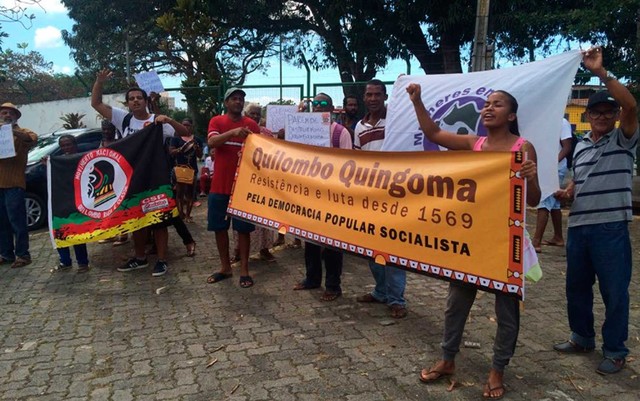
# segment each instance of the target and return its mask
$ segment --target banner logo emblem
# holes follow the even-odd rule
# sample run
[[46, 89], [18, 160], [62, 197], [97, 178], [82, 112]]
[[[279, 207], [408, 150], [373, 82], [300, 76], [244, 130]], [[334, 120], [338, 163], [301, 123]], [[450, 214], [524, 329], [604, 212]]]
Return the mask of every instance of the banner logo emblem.
[[[480, 96], [472, 94], [456, 97], [452, 100], [445, 102], [441, 100], [435, 103], [437, 105], [429, 110], [434, 121], [438, 124], [441, 129], [448, 131], [455, 132], [459, 135], [464, 135], [473, 134], [481, 136], [486, 136], [486, 129], [481, 122], [480, 113], [486, 101], [486, 96]], [[437, 144], [432, 143], [424, 136], [423, 143], [424, 150], [430, 151], [435, 150], [440, 150]], [[451, 98], [447, 95], [445, 99]]]
[[74, 176], [75, 198], [76, 208], [83, 214], [95, 219], [105, 218], [112, 214], [121, 204], [127, 193], [132, 174], [132, 168], [121, 153], [111, 149], [103, 148], [88, 152], [79, 162]]

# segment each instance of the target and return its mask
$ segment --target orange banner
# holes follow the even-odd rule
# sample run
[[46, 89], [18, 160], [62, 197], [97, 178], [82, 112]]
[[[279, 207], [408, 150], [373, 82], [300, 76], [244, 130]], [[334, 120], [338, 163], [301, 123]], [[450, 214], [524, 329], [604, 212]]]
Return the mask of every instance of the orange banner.
[[234, 216], [323, 245], [337, 248], [411, 271], [444, 279], [470, 283], [484, 290], [506, 292], [523, 299], [524, 291], [522, 255], [524, 240], [524, 181], [516, 174], [523, 160], [521, 153], [489, 152], [372, 152], [325, 148], [296, 144], [259, 135], [250, 135], [245, 142], [228, 211]]

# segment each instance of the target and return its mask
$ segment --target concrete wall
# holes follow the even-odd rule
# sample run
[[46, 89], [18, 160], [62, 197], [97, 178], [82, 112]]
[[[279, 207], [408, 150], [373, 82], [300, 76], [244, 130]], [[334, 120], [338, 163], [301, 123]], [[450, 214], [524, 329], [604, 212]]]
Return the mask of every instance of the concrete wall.
[[[64, 122], [60, 119], [64, 114], [71, 113], [76, 113], [85, 114], [81, 121], [89, 128], [100, 127], [101, 118], [97, 112], [90, 106], [90, 97], [85, 97], [56, 101], [36, 103], [18, 106], [22, 116], [18, 122], [20, 126], [30, 129], [40, 135], [61, 129]], [[120, 94], [103, 95], [103, 102], [114, 107], [123, 108], [124, 93]]]

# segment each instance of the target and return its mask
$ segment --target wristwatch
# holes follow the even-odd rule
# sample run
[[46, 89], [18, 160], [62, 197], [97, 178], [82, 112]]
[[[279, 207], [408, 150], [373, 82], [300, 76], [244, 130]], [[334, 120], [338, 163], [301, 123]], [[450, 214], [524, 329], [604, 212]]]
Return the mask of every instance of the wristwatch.
[[603, 78], [601, 78], [601, 82], [605, 84], [610, 81], [613, 80], [617, 80], [617, 78], [611, 71], [607, 71], [607, 73], [605, 77]]

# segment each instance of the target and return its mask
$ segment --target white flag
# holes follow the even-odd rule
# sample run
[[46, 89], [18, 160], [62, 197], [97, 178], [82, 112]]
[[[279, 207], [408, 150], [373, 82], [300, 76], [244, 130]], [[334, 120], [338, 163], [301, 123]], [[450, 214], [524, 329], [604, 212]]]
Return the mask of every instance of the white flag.
[[452, 132], [486, 135], [486, 131], [481, 122], [479, 114], [489, 94], [496, 90], [505, 90], [514, 96], [520, 105], [517, 114], [521, 135], [535, 146], [537, 152], [539, 181], [543, 199], [558, 189], [557, 161], [559, 137], [565, 108], [578, 67], [582, 59], [580, 51], [576, 50], [547, 58], [543, 60], [503, 69], [460, 74], [424, 75], [402, 76], [396, 80], [388, 105], [384, 144], [381, 150], [392, 151], [412, 151], [439, 150], [438, 146], [428, 141], [420, 130], [413, 106], [405, 89], [412, 83], [419, 83], [422, 88], [422, 100], [433, 119], [442, 128]]

